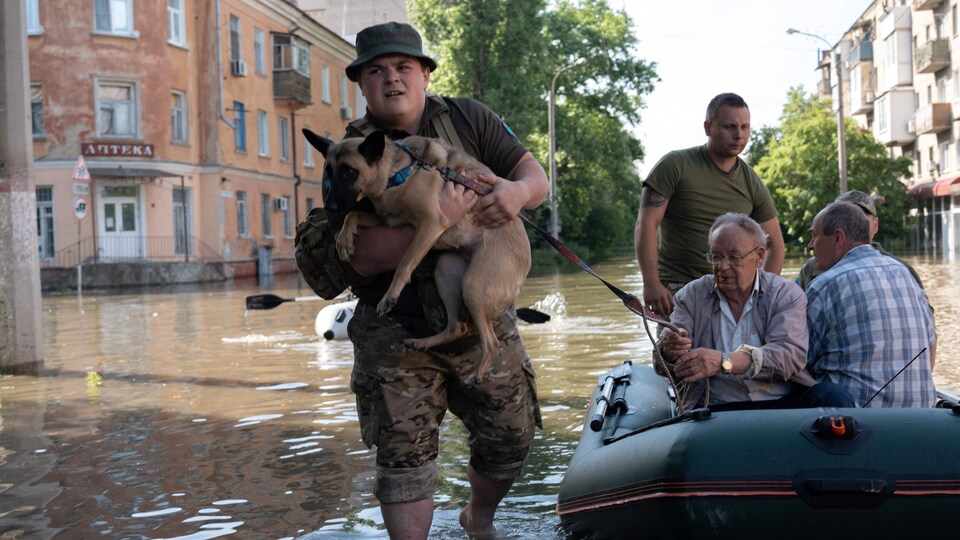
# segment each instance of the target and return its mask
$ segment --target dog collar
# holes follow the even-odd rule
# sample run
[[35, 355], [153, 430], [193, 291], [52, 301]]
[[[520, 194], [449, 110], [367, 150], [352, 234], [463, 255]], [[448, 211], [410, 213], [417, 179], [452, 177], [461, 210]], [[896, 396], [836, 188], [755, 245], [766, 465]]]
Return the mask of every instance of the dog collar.
[[405, 183], [405, 182], [409, 177], [414, 166], [418, 164], [418, 160], [409, 147], [398, 142], [394, 142], [409, 155], [411, 159], [410, 163], [406, 167], [395, 173], [388, 179], [387, 188], [397, 187]]

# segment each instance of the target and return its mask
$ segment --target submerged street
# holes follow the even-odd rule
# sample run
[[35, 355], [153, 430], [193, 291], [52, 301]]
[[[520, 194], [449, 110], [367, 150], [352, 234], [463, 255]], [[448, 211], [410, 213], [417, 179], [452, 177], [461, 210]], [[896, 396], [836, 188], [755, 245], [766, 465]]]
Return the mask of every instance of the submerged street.
[[[43, 302], [46, 362], [38, 376], [2, 376], [0, 385], [0, 535], [28, 538], [249, 538], [386, 538], [377, 502], [371, 492], [375, 456], [360, 442], [353, 395], [349, 391], [352, 350], [348, 341], [324, 341], [314, 333], [314, 319], [323, 301], [288, 302], [266, 311], [244, 311], [245, 296], [268, 292], [284, 297], [312, 295], [296, 276], [279, 276], [271, 286], [242, 283], [44, 297]], [[518, 306], [528, 306], [557, 291], [565, 297], [565, 315], [543, 324], [522, 324], [521, 331], [536, 370], [544, 421], [526, 469], [498, 512], [497, 525], [506, 538], [563, 538], [554, 509], [557, 491], [578, 439], [585, 411], [598, 375], [627, 360], [646, 363], [651, 347], [641, 324], [598, 280], [576, 269], [565, 274], [528, 278]], [[935, 376], [938, 388], [960, 390], [960, 267], [908, 258], [919, 272], [934, 305], [940, 338]], [[443, 474], [431, 538], [465, 538], [456, 518], [467, 497], [465, 432], [457, 420], [448, 421], [439, 463]], [[593, 266], [600, 275], [627, 291], [639, 293], [642, 287], [635, 260], [625, 258]], [[793, 278], [802, 261], [789, 259], [783, 275]]]

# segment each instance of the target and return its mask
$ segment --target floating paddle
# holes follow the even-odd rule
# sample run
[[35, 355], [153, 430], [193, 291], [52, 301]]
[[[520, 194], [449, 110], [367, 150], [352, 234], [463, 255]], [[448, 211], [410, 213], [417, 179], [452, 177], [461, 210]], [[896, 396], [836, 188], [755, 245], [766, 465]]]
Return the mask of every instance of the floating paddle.
[[315, 300], [321, 300], [322, 298], [318, 296], [309, 296], [284, 298], [271, 294], [262, 294], [245, 297], [246, 309], [251, 310], [263, 310], [272, 309], [283, 303], [288, 302], [308, 301]]
[[[246, 309], [251, 310], [265, 310], [272, 309], [286, 302], [292, 302], [322, 300], [320, 296], [308, 296], [285, 298], [272, 294], [263, 294], [245, 297]], [[545, 323], [552, 319], [550, 315], [531, 308], [517, 308], [516, 312], [519, 319], [525, 322], [536, 324]], [[345, 299], [349, 297], [342, 295], [336, 299]]]

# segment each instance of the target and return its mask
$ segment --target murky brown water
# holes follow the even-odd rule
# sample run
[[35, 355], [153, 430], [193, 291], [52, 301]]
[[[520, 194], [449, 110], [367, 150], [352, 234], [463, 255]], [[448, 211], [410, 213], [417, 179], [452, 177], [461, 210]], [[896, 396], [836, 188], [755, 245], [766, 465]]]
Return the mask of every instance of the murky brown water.
[[[118, 294], [50, 297], [43, 298], [47, 356], [41, 375], [0, 377], [0, 538], [211, 538], [230, 535], [239, 538], [385, 538], [376, 499], [372, 496], [373, 454], [360, 443], [352, 394], [348, 387], [352, 353], [348, 342], [323, 342], [314, 334], [314, 318], [322, 302], [286, 303], [267, 311], [244, 311], [244, 297], [266, 291], [288, 297], [311, 294], [295, 277], [278, 279], [269, 290], [248, 284]], [[567, 274], [529, 279], [518, 305], [529, 305], [557, 291], [566, 298], [566, 317], [521, 329], [537, 371], [544, 422], [528, 467], [498, 512], [498, 527], [512, 538], [562, 538], [554, 512], [557, 489], [574, 448], [596, 376], [625, 360], [646, 358], [651, 348], [639, 321], [595, 278], [576, 270]], [[914, 261], [935, 306], [941, 338], [935, 375], [939, 387], [960, 389], [960, 266]], [[431, 538], [463, 538], [456, 516], [467, 497], [465, 432], [456, 420], [447, 422], [441, 458], [443, 476]], [[635, 263], [625, 259], [593, 269], [625, 290], [639, 293], [642, 283]], [[784, 275], [795, 275], [801, 261], [789, 261]]]

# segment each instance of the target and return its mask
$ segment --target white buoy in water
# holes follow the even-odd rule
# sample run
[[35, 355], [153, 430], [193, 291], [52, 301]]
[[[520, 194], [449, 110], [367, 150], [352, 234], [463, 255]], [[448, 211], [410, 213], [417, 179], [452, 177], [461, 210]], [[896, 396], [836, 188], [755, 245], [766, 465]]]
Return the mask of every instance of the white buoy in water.
[[327, 340], [336, 340], [347, 339], [347, 325], [352, 317], [358, 301], [355, 299], [345, 302], [340, 302], [326, 306], [319, 311], [315, 321], [315, 329], [317, 334]]

